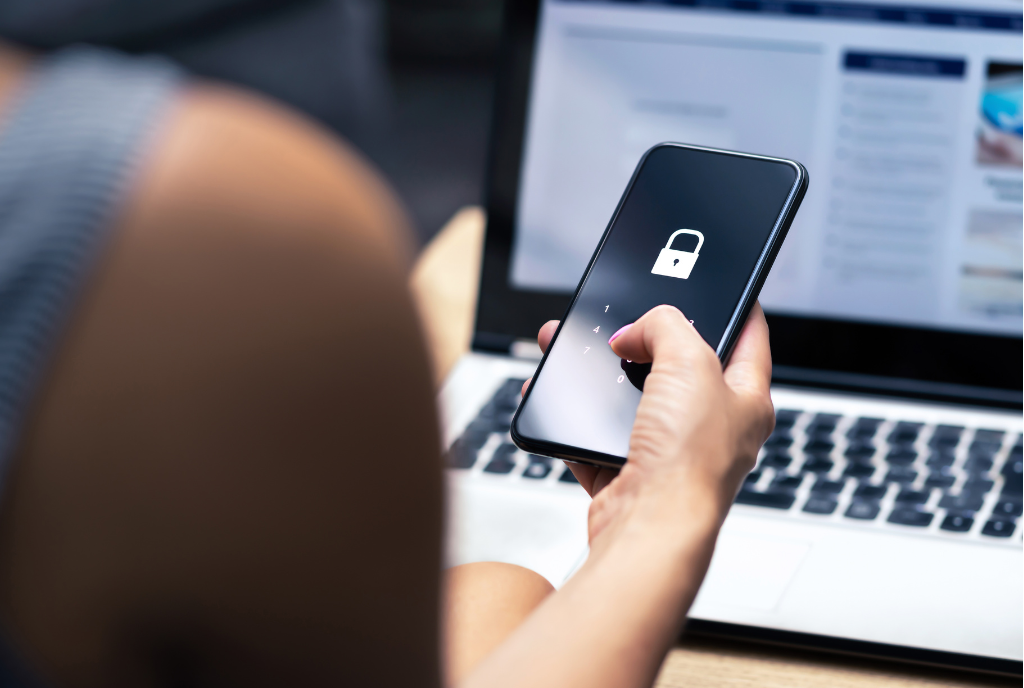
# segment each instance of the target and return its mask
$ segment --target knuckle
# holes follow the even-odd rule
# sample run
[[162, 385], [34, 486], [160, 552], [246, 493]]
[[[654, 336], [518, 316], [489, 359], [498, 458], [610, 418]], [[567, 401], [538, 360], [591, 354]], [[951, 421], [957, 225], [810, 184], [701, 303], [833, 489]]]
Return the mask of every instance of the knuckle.
[[760, 394], [756, 404], [756, 423], [760, 431], [761, 443], [773, 432], [775, 426], [776, 420], [773, 403], [769, 393]]

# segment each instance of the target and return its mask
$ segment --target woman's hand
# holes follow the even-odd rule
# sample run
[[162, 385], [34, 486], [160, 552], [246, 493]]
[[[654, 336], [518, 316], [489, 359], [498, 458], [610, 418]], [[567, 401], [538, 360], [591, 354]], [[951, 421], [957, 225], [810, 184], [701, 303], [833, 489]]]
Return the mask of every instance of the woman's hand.
[[[591, 547], [599, 550], [605, 534], [616, 530], [627, 518], [637, 517], [649, 528], [710, 519], [721, 523], [745, 474], [753, 467], [758, 449], [774, 428], [774, 414], [769, 392], [771, 364], [767, 325], [760, 306], [755, 304], [724, 372], [714, 350], [704, 341], [680, 311], [670, 306], [658, 306], [613, 336], [610, 345], [618, 356], [640, 363], [654, 362], [644, 388], [630, 441], [628, 461], [621, 471], [578, 464], [568, 464], [584, 488], [594, 497], [589, 520]], [[544, 351], [549, 345], [558, 323], [552, 320], [542, 327], [537, 340]]]
[[[618, 472], [572, 464], [571, 469], [594, 497], [589, 513], [590, 555], [578, 572], [544, 602], [469, 677], [467, 685], [498, 688], [529, 685], [538, 687], [635, 688], [652, 685], [666, 651], [676, 638], [709, 565], [718, 531], [743, 477], [754, 464], [756, 453], [775, 425], [769, 391], [771, 367], [767, 328], [761, 309], [755, 306], [724, 372], [715, 353], [676, 308], [660, 305], [617, 334], [609, 344], [617, 355], [641, 363], [652, 362], [632, 432], [627, 463]], [[540, 345], [547, 348], [557, 323], [548, 323], [540, 330]]]

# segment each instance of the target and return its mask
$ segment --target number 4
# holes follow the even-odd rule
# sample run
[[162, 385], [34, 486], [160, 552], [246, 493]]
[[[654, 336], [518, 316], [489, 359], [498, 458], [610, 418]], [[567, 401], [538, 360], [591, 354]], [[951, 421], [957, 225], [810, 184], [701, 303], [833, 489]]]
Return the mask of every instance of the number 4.
[[593, 332], [598, 333], [600, 328], [600, 326], [598, 326], [594, 328]]

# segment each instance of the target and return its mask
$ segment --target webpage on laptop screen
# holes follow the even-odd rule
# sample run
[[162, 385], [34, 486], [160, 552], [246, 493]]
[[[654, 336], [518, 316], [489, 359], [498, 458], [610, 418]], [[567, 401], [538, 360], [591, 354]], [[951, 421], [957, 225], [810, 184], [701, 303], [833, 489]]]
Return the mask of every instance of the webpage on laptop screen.
[[521, 172], [519, 202], [510, 280], [518, 289], [573, 291], [642, 153], [657, 142], [676, 141], [797, 159], [810, 169], [811, 187], [760, 299], [773, 312], [1016, 336], [1022, 331], [1022, 44], [1021, 3], [1004, 0], [884, 4], [851, 2], [771, 2], [760, 0], [687, 0], [677, 3], [596, 2], [587, 0], [546, 0], [542, 6]]

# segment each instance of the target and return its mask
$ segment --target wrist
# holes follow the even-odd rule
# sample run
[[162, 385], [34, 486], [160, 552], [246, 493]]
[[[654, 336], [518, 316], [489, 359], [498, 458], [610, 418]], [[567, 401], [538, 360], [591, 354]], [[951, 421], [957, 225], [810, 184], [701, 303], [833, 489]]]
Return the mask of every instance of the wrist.
[[591, 560], [595, 561], [614, 551], [613, 557], [626, 556], [625, 551], [644, 551], [644, 559], [654, 556], [663, 563], [670, 563], [664, 558], [688, 561], [698, 552], [712, 549], [725, 514], [718, 502], [708, 491], [698, 490], [673, 491], [659, 490], [654, 492], [641, 490], [630, 496], [631, 504], [609, 520], [601, 523], [601, 515], [591, 514]]
[[686, 542], [716, 537], [729, 508], [714, 489], [705, 489], [699, 485], [691, 484], [679, 489], [672, 489], [667, 486], [638, 497], [636, 507], [630, 515], [629, 522], [632, 530], [656, 535], [665, 543]]

